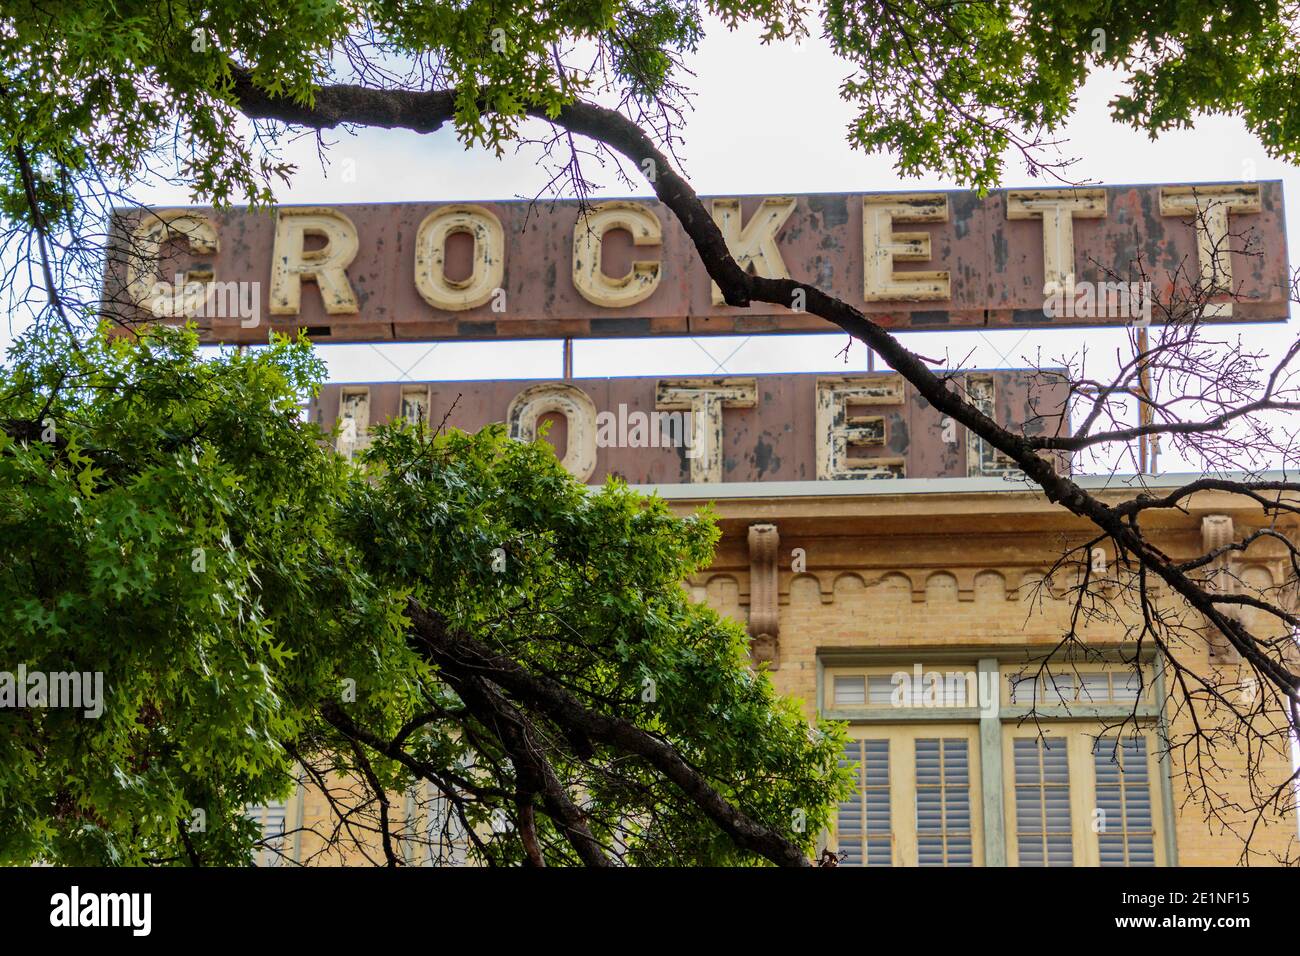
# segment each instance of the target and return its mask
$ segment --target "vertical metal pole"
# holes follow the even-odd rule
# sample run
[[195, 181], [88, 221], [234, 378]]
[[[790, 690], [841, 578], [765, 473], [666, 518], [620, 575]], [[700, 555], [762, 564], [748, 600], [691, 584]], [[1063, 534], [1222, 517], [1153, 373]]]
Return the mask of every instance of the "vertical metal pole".
[[[1152, 409], [1149, 402], [1151, 396], [1150, 387], [1150, 371], [1144, 359], [1139, 366], [1139, 426], [1145, 426], [1151, 424], [1154, 418]], [[1154, 455], [1148, 453], [1149, 449], [1154, 450], [1155, 443], [1154, 436], [1142, 435], [1139, 440], [1139, 473], [1148, 474], [1154, 471]], [[1137, 346], [1139, 354], [1145, 353], [1149, 347], [1148, 332], [1145, 326], [1137, 329]]]
[[573, 339], [567, 336], [563, 341], [563, 378], [567, 380], [573, 378]]

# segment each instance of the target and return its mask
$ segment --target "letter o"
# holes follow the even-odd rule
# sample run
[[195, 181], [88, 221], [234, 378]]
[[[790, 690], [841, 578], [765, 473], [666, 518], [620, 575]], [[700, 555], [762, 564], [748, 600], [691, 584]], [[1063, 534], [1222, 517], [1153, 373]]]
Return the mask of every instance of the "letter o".
[[[424, 300], [436, 309], [462, 311], [484, 305], [503, 284], [505, 247], [504, 230], [498, 218], [482, 206], [459, 204], [441, 207], [429, 214], [420, 224], [416, 238], [415, 278], [417, 289]], [[471, 276], [463, 280], [450, 280], [445, 273], [446, 239], [457, 232], [470, 235], [474, 242]]]
[[512, 401], [506, 414], [510, 438], [530, 442], [536, 440], [538, 420], [546, 413], [559, 413], [565, 416], [568, 428], [567, 445], [561, 465], [583, 483], [592, 475], [596, 465], [596, 408], [588, 395], [574, 386], [563, 383], [543, 383], [524, 389]]

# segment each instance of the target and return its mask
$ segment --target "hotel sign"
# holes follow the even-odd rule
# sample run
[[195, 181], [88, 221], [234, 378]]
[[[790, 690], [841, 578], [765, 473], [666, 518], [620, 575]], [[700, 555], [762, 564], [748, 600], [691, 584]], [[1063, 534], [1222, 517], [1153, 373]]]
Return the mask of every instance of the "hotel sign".
[[[120, 213], [106, 287], [109, 312], [127, 320], [196, 320], [208, 342], [263, 343], [269, 329], [307, 328], [317, 341], [356, 341], [670, 335], [826, 331], [828, 322], [792, 307], [756, 303], [747, 309], [726, 306], [671, 212], [654, 200], [594, 202], [584, 213], [576, 202], [401, 203], [279, 208], [273, 213], [195, 208]], [[1236, 294], [1218, 296], [1206, 313], [1211, 320], [1246, 322], [1287, 319], [1289, 283], [1281, 182], [1003, 190], [982, 197], [967, 191], [705, 198], [736, 260], [758, 274], [806, 281], [850, 303], [891, 329], [920, 329], [1102, 325], [1162, 320], [1138, 289], [1165, 301], [1180, 283], [1206, 281]]]
[[[785, 374], [709, 377], [644, 377], [531, 381], [405, 382], [326, 385], [310, 407], [311, 418], [328, 429], [338, 425], [337, 448], [350, 456], [368, 444], [374, 423], [399, 419], [474, 432], [494, 422], [504, 423], [511, 437], [532, 441], [549, 421], [548, 437], [566, 467], [581, 481], [598, 484], [613, 475], [633, 484], [652, 484], [999, 476], [1020, 476], [1016, 465], [930, 405], [895, 372], [847, 375]], [[1058, 373], [1027, 370], [956, 372], [953, 383], [993, 420], [1037, 434], [1069, 434], [1068, 384]], [[1067, 473], [1069, 461], [1061, 456], [1058, 467]]]

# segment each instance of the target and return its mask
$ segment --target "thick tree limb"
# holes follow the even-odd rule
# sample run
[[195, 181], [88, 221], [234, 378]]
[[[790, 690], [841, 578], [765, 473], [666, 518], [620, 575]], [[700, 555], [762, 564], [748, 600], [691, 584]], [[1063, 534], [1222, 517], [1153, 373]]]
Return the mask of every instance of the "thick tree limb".
[[415, 646], [440, 668], [449, 681], [456, 675], [474, 675], [491, 681], [523, 706], [542, 714], [562, 728], [579, 732], [591, 741], [642, 757], [671, 781], [742, 849], [752, 851], [781, 866], [807, 866], [811, 864], [797, 845], [730, 804], [699, 771], [689, 765], [673, 747], [630, 722], [589, 710], [573, 694], [554, 681], [531, 673], [509, 657], [497, 654], [468, 635], [449, 633], [442, 619], [413, 601], [408, 606]]
[[485, 677], [460, 672], [453, 665], [443, 671], [443, 675], [470, 709], [493, 730], [508, 752], [516, 772], [520, 793], [515, 797], [519, 808], [520, 835], [531, 863], [536, 866], [545, 866], [538, 843], [531, 797], [535, 792], [541, 795], [548, 814], [587, 866], [606, 867], [610, 862], [588, 825], [581, 811], [572, 800], [550, 764], [540, 752], [534, 731], [526, 717], [500, 694]]

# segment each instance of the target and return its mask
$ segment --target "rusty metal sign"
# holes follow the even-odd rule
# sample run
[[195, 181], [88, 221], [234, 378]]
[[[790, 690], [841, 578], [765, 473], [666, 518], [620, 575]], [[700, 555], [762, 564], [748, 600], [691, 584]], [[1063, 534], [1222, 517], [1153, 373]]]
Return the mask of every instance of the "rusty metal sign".
[[[929, 405], [902, 377], [892, 373], [829, 375], [803, 373], [745, 376], [494, 381], [334, 384], [325, 387], [310, 408], [311, 417], [329, 430], [338, 427], [336, 443], [343, 454], [353, 455], [369, 442], [375, 424], [401, 417], [433, 429], [444, 427], [473, 432], [496, 421], [506, 424], [512, 437], [529, 440], [544, 432], [567, 467], [582, 480], [596, 484], [613, 475], [633, 484], [653, 484], [1020, 475], [1015, 465]], [[953, 383], [996, 421], [1031, 434], [1069, 434], [1068, 387], [1058, 374], [1029, 370], [956, 373]]]
[[[672, 213], [655, 200], [596, 202], [583, 212], [576, 202], [402, 203], [280, 208], [271, 214], [193, 208], [124, 213], [118, 219], [106, 286], [107, 312], [125, 320], [196, 321], [208, 342], [264, 343], [269, 329], [303, 329], [322, 342], [665, 335], [827, 331], [828, 322], [802, 311], [802, 302], [734, 308], [723, 303]], [[1287, 319], [1289, 282], [1281, 182], [994, 191], [983, 198], [972, 192], [818, 194], [705, 199], [738, 262], [759, 274], [792, 278], [822, 287], [895, 330], [1161, 323], [1159, 304], [1197, 284], [1214, 295], [1204, 317], [1212, 321], [1252, 322]]]

